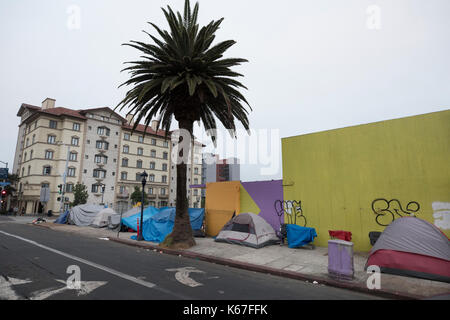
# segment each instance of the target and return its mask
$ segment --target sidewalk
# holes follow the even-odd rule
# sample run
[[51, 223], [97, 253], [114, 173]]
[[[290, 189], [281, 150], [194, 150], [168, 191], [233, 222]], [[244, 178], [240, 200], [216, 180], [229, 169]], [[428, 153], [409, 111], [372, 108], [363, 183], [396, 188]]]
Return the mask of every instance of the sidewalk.
[[136, 233], [118, 233], [111, 230], [49, 223], [43, 223], [35, 226], [46, 227], [55, 230], [75, 233], [98, 238], [107, 238], [111, 241], [143, 248], [168, 254], [179, 255], [186, 257], [253, 271], [266, 273], [314, 283], [318, 285], [326, 285], [348, 289], [394, 299], [428, 299], [433, 297], [446, 295], [447, 300], [450, 296], [450, 284], [435, 281], [385, 274], [381, 274], [381, 290], [369, 290], [365, 284], [369, 275], [364, 270], [364, 266], [367, 260], [368, 253], [355, 252], [354, 259], [355, 278], [351, 281], [339, 281], [328, 277], [328, 249], [324, 247], [291, 249], [286, 246], [274, 245], [256, 249], [239, 245], [215, 242], [213, 238], [195, 238], [197, 245], [187, 250], [172, 250], [160, 248], [157, 243], [143, 241], [138, 242], [129, 238]]

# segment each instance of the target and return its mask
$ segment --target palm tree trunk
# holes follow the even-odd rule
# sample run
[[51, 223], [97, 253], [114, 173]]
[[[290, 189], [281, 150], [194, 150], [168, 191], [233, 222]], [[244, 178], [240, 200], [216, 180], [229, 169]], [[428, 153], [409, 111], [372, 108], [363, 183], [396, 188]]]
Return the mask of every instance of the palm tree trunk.
[[[162, 245], [167, 247], [180, 249], [189, 248], [195, 245], [195, 241], [193, 237], [192, 228], [190, 223], [190, 219], [188, 211], [187, 186], [187, 168], [190, 162], [187, 159], [187, 163], [184, 161], [178, 161], [176, 168], [177, 172], [176, 205], [176, 213], [174, 225], [172, 233], [167, 236]], [[179, 120], [179, 128], [186, 130], [190, 133], [190, 138], [192, 138], [193, 126], [193, 121], [192, 120]], [[184, 148], [178, 154], [179, 159], [186, 155], [186, 160], [187, 158], [191, 147], [192, 139], [190, 139], [189, 143], [183, 143]], [[179, 142], [183, 141], [180, 134]]]

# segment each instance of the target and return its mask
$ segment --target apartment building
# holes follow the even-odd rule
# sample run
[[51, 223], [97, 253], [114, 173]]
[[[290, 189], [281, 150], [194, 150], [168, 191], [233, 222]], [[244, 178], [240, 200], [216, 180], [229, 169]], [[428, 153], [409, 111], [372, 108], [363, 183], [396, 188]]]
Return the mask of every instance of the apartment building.
[[139, 123], [132, 134], [133, 123], [122, 126], [122, 131], [120, 153], [119, 161], [117, 203], [116, 211], [122, 212], [130, 206], [129, 196], [134, 190], [136, 186], [142, 191], [142, 175], [144, 171], [148, 174], [147, 181], [145, 188], [150, 206], [161, 207], [168, 206], [170, 177], [171, 173], [170, 166], [170, 156], [171, 152], [170, 137], [165, 138], [165, 130], [156, 130], [157, 122], [154, 120], [149, 128]]
[[[170, 134], [166, 139], [165, 130], [156, 130], [157, 122], [153, 121], [149, 127], [140, 124], [133, 130], [133, 123], [106, 107], [76, 110], [55, 106], [55, 99], [46, 98], [40, 107], [27, 104], [22, 104], [17, 114], [21, 119], [17, 141], [13, 170], [19, 177], [16, 198], [21, 212], [23, 208], [26, 213], [45, 212], [49, 211], [58, 212], [68, 208], [73, 199], [73, 188], [78, 182], [86, 185], [89, 197], [88, 203], [103, 204], [113, 208], [118, 212], [123, 212], [132, 207], [130, 197], [136, 186], [141, 190], [142, 173], [145, 171], [148, 175], [145, 189], [150, 205], [157, 207], [174, 206], [176, 197], [176, 171], [171, 163], [171, 152], [172, 146]], [[200, 207], [200, 191], [189, 188], [191, 184], [201, 183], [201, 172], [202, 144], [195, 142], [194, 152], [190, 152], [191, 164], [188, 169], [188, 187], [190, 207]], [[47, 188], [49, 192], [48, 201], [43, 203], [43, 193]], [[59, 193], [59, 185], [65, 185], [63, 197]]]
[[[59, 107], [55, 109], [55, 100], [46, 98], [40, 107], [24, 104], [20, 108], [17, 116], [21, 117], [21, 122], [19, 126], [19, 136], [17, 142], [13, 171], [19, 176], [17, 199], [19, 203], [20, 210], [24, 209], [26, 213], [41, 212], [49, 210], [59, 212], [62, 206], [67, 206], [70, 199], [70, 191], [76, 183], [80, 181], [81, 160], [80, 156], [83, 151], [83, 142], [85, 138], [85, 116], [74, 110]], [[69, 201], [58, 201], [58, 185], [62, 183], [65, 171]], [[41, 189], [50, 188], [50, 197], [47, 203], [40, 203]]]

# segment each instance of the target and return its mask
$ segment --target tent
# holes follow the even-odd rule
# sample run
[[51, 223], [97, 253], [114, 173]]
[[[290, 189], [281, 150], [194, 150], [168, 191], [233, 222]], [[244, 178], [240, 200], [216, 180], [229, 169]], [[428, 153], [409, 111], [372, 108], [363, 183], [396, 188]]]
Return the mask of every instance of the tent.
[[280, 241], [271, 225], [266, 222], [263, 218], [253, 213], [241, 213], [227, 222], [216, 237], [215, 241], [222, 242], [234, 243], [257, 248], [272, 244], [279, 243]]
[[89, 204], [82, 204], [84, 205], [79, 205], [72, 208], [70, 210], [68, 219], [68, 223], [72, 225], [83, 226], [90, 226], [100, 211], [104, 210], [104, 206]]
[[[140, 219], [141, 215], [141, 207], [137, 208], [140, 209], [134, 208], [127, 212], [123, 214], [122, 219], [122, 224], [131, 229], [135, 231], [137, 231], [137, 220]], [[155, 214], [159, 212], [159, 209], [158, 209], [154, 207], [150, 206], [146, 208], [144, 208], [143, 215], [143, 224], [150, 218]], [[137, 212], [135, 213], [133, 215], [133, 212]]]
[[379, 266], [382, 272], [401, 275], [446, 282], [450, 282], [450, 240], [434, 225], [424, 220], [414, 217], [405, 217], [394, 220], [390, 225], [388, 225], [378, 239], [370, 252], [365, 268], [372, 265]]
[[109, 208], [104, 208], [96, 215], [90, 226], [100, 228], [108, 226], [109, 222], [111, 216], [116, 215], [116, 213], [113, 209]]
[[69, 214], [69, 210], [67, 210], [55, 220], [54, 223], [59, 224], [66, 224], [68, 220]]
[[[163, 207], [156, 213], [147, 219], [144, 218], [143, 230], [142, 231], [144, 240], [154, 242], [161, 243], [165, 239], [167, 235], [171, 233], [174, 225], [175, 218], [176, 212], [176, 208], [172, 207]], [[193, 231], [202, 229], [202, 227], [204, 216], [204, 209], [200, 208], [189, 208], [188, 211], [190, 217], [190, 221]]]

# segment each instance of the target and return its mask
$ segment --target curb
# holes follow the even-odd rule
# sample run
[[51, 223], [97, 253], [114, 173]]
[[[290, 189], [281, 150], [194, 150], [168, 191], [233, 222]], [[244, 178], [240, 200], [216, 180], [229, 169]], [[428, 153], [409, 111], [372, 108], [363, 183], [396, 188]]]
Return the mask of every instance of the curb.
[[399, 300], [417, 300], [425, 298], [413, 295], [385, 290], [371, 290], [361, 285], [344, 282], [326, 278], [316, 277], [311, 275], [307, 275], [296, 272], [286, 270], [282, 270], [264, 266], [241, 262], [229, 259], [221, 258], [203, 254], [188, 251], [163, 248], [153, 244], [117, 238], [112, 238], [108, 237], [109, 240], [115, 242], [131, 246], [159, 251], [166, 254], [176, 255], [218, 264], [246, 270], [274, 275], [302, 281], [307, 281], [311, 282], [315, 281], [321, 284], [338, 288], [356, 291], [367, 294], [378, 296], [383, 298]]

